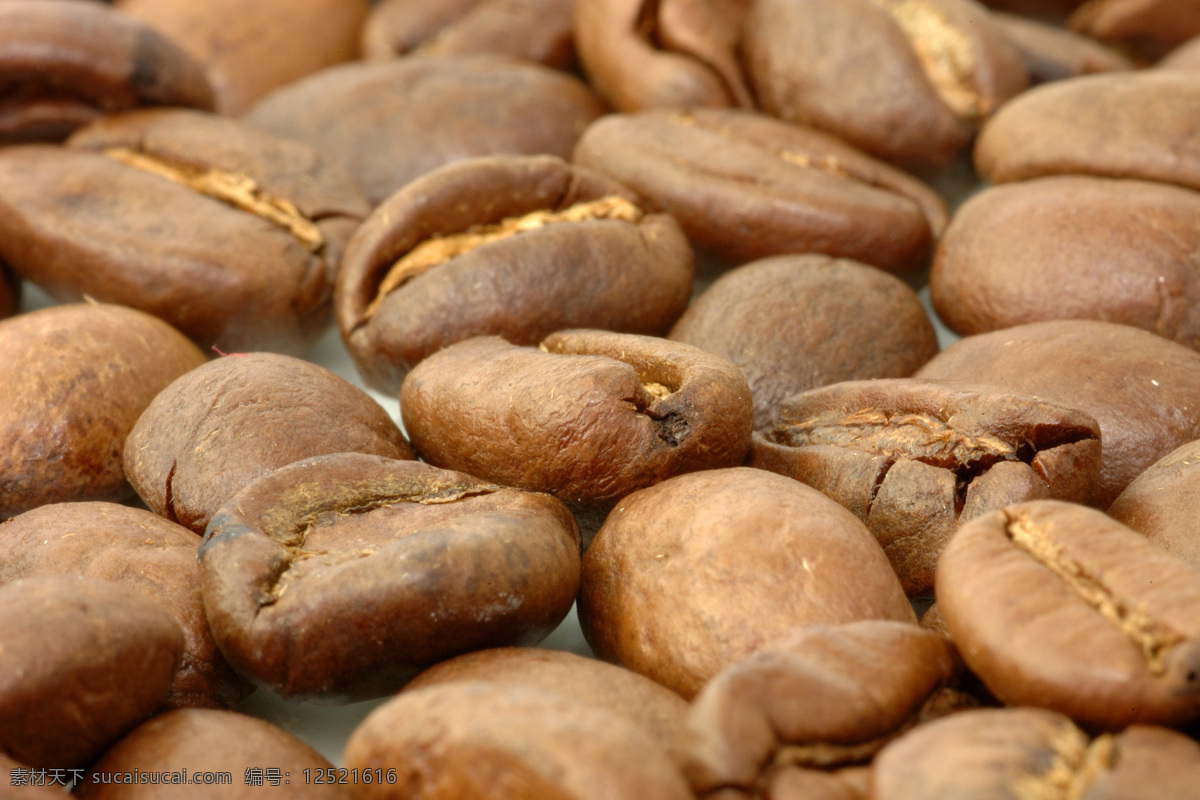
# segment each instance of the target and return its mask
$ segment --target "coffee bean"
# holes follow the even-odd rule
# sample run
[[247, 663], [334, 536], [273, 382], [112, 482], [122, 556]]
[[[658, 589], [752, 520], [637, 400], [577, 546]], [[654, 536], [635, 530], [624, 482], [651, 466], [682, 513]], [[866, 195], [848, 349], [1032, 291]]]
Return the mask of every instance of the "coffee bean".
[[493, 57], [411, 57], [383, 63], [354, 63], [324, 70], [270, 94], [245, 114], [244, 120], [279, 136], [305, 142], [346, 168], [369, 201], [377, 205], [417, 177], [437, 167], [469, 157], [496, 154], [550, 154], [566, 159], [584, 128], [605, 111], [601, 103], [581, 81], [563, 73], [532, 64], [519, 64]]
[[335, 452], [363, 452], [393, 458], [412, 458], [408, 442], [387, 413], [368, 394], [322, 367], [287, 356], [259, 353], [229, 356], [208, 363], [167, 386], [146, 409], [129, 434], [124, 458], [125, 473], [143, 501], [156, 513], [201, 534], [214, 511], [256, 477], [301, 459]]
[[132, 496], [121, 466], [125, 438], [154, 396], [176, 378], [204, 363], [204, 355], [189, 341], [165, 323], [142, 312], [111, 305], [83, 304], [49, 308], [0, 321], [0, 382], [5, 400], [0, 405], [0, 520], [47, 503], [88, 500], [119, 500]]
[[448, 56], [490, 54], [562, 69], [572, 66], [575, 52], [572, 33], [574, 0], [454, 0], [426, 3], [409, 0], [381, 0], [375, 3], [362, 29], [362, 53], [367, 60], [385, 60], [409, 54], [444, 55]]
[[423, 667], [470, 650], [514, 644], [536, 644], [559, 624], [571, 608], [579, 582], [579, 539], [573, 518], [561, 503], [548, 497], [503, 488], [417, 462], [348, 453], [301, 461], [263, 476], [227, 500], [213, 516], [199, 553], [201, 589], [214, 637], [235, 668], [255, 682], [286, 696], [348, 701], [390, 694]]
[[654, 111], [605, 117], [590, 125], [575, 147], [575, 163], [604, 173], [630, 187], [676, 217], [697, 247], [731, 265], [783, 253], [822, 253], [856, 259], [897, 273], [910, 271], [922, 262], [946, 221], [945, 205], [931, 188], [821, 132], [745, 111], [697, 109], [686, 112]]
[[671, 339], [698, 347], [734, 362], [745, 375], [754, 399], [756, 430], [768, 430], [778, 418], [780, 405], [789, 396], [828, 384], [859, 379], [907, 377], [938, 353], [935, 330], [914, 292], [900, 280], [871, 267], [848, 260], [813, 255], [771, 257], [739, 268], [719, 278], [692, 304], [668, 334]]
[[1194, 509], [1200, 508], [1200, 441], [1194, 441], [1180, 446], [1154, 463], [1129, 484], [1108, 510], [1109, 515], [1190, 564], [1200, 568], [1200, 534], [1194, 524]]
[[992, 20], [1004, 35], [1008, 37], [1021, 54], [1033, 85], [1096, 73], [1129, 70], [1133, 68], [1129, 59], [1116, 50], [1102, 45], [1087, 37], [1056, 26], [1019, 16], [996, 12], [991, 15]]
[[0, 4], [0, 83], [9, 97], [0, 120], [0, 145], [26, 141], [59, 141], [76, 128], [109, 113], [146, 106], [177, 106], [211, 110], [214, 106], [213, 92], [200, 66], [175, 43], [144, 24], [100, 4], [58, 0], [6, 0]]
[[408, 371], [422, 359], [451, 344], [477, 335], [500, 335], [514, 344], [533, 345], [560, 328], [584, 327], [654, 335], [664, 334], [687, 306], [693, 279], [693, 253], [674, 219], [651, 208], [619, 184], [550, 156], [528, 157], [507, 156], [472, 159], [441, 167], [415, 180], [375, 210], [355, 236], [340, 267], [336, 298], [338, 318], [344, 339], [367, 382], [383, 391], [396, 392]]
[[611, 513], [585, 555], [578, 607], [581, 626], [595, 654], [647, 676], [690, 698], [713, 676], [798, 627], [881, 619], [915, 622], [915, 615], [877, 542], [853, 515], [822, 494], [788, 478], [760, 470], [739, 468], [703, 471], [673, 478], [624, 498]]
[[936, 590], [942, 617], [969, 666], [999, 699], [1012, 705], [1033, 705], [1058, 711], [1085, 725], [1114, 731], [1133, 723], [1184, 725], [1200, 719], [1200, 569], [1183, 562], [1097, 510], [1058, 501], [1047, 500], [1014, 505], [967, 523], [951, 540], [938, 563]]
[[878, 538], [909, 596], [931, 591], [939, 554], [960, 523], [1016, 502], [1050, 497], [1088, 503], [1101, 469], [1100, 425], [1087, 414], [1032, 397], [1007, 394], [981, 387], [900, 379], [844, 382], [793, 396], [783, 403], [779, 418], [768, 433], [755, 435], [748, 464], [787, 475], [820, 490], [856, 514]]
[[166, 697], [183, 647], [182, 634], [169, 614], [138, 592], [105, 581], [62, 576], [19, 579], [0, 588], [0, 751], [32, 767], [64, 769], [86, 765], [128, 730], [150, 716]]
[[1085, 4], [1071, 16], [1069, 23], [1072, 28], [1102, 41], [1125, 46], [1146, 58], [1157, 58], [1174, 47], [1200, 34], [1200, 2], [1196, 0], [1094, 0]]

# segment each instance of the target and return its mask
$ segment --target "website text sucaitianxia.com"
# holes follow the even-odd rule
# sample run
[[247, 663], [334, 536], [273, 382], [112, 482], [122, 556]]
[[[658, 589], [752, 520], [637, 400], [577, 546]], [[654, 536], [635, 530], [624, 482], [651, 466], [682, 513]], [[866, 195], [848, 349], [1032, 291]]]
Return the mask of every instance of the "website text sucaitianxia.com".
[[[144, 785], [153, 784], [234, 785], [233, 773], [225, 771], [191, 771], [186, 768], [172, 771], [152, 771], [134, 770], [107, 772], [97, 771], [89, 772], [82, 768], [60, 769], [15, 768], [10, 770], [9, 783], [12, 787], [55, 786], [70, 787], [86, 783], [101, 784]], [[297, 781], [306, 784], [365, 784], [376, 783], [395, 784], [397, 772], [393, 769], [375, 769], [315, 768], [302, 770], [296, 775]], [[250, 767], [245, 769], [242, 778], [242, 785], [272, 787], [287, 786], [293, 783], [293, 773], [279, 768], [264, 768]]]

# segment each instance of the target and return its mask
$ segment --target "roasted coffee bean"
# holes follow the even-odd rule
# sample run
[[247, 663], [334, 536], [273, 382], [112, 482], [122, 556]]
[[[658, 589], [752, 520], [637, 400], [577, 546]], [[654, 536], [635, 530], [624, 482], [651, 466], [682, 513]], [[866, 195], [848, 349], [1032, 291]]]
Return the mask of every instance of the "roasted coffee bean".
[[769, 430], [779, 415], [780, 404], [789, 396], [832, 383], [860, 379], [908, 377], [939, 352], [936, 333], [916, 294], [899, 280], [876, 269], [849, 260], [807, 255], [775, 257], [744, 266], [721, 277], [694, 302], [672, 329], [669, 337], [731, 360], [744, 373], [754, 399], [756, 430]]
[[524, 648], [497, 648], [464, 655], [438, 664], [423, 672], [405, 686], [405, 691], [452, 682], [474, 681], [522, 686], [559, 693], [583, 703], [619, 714], [635, 724], [668, 751], [672, 751], [683, 730], [688, 705], [678, 694], [632, 671], [594, 659], [556, 650]]
[[1200, 37], [1196, 37], [1185, 44], [1177, 48], [1155, 65], [1160, 69], [1179, 70], [1193, 70], [1200, 69]]
[[754, 102], [744, 80], [737, 53], [739, 31], [750, 2], [745, 0], [576, 0], [574, 29], [576, 45], [584, 71], [599, 94], [620, 112], [631, 112], [649, 108], [752, 107]]
[[1132, 69], [1132, 64], [1126, 56], [1087, 37], [1059, 27], [1023, 17], [997, 12], [992, 14], [991, 19], [1010, 40], [1021, 54], [1029, 74], [1031, 84], [1038, 84], [1091, 74]]
[[[835, 626], [805, 628], [721, 672], [704, 687], [691, 706], [679, 760], [693, 790], [700, 796], [731, 786], [753, 793], [769, 785], [784, 771], [829, 771], [846, 764], [866, 762], [890, 740], [912, 727], [974, 702], [952, 686], [963, 667], [954, 647], [944, 638], [906, 623], [874, 620]], [[799, 774], [787, 780], [800, 782]]]
[[132, 496], [121, 466], [125, 437], [157, 393], [186, 372], [205, 363], [204, 355], [188, 340], [165, 323], [142, 312], [111, 305], [79, 304], [45, 309], [0, 321], [0, 386], [4, 395], [0, 407], [0, 520], [47, 503], [86, 500], [119, 500]]
[[820, 490], [856, 514], [877, 537], [909, 596], [931, 591], [938, 557], [960, 523], [1019, 501], [1049, 498], [1089, 502], [1102, 465], [1099, 423], [1086, 413], [1038, 399], [975, 386], [901, 379], [843, 382], [794, 396], [783, 403], [779, 417], [770, 432], [755, 435], [748, 465], [782, 473]]
[[981, 709], [954, 715], [917, 729], [888, 746], [877, 758], [870, 773], [873, 800], [982, 800], [986, 798], [1041, 798], [1062, 797], [1096, 800], [1151, 797], [1163, 800], [1189, 800], [1200, 783], [1200, 746], [1182, 734], [1162, 728], [1134, 725], [1118, 735], [1104, 734], [1092, 740], [1061, 714], [1035, 708]]
[[1109, 515], [1185, 561], [1200, 569], [1200, 533], [1195, 526], [1196, 510], [1200, 508], [1200, 440], [1182, 445], [1154, 463], [1129, 484], [1108, 510]]
[[422, 0], [382, 0], [375, 4], [362, 30], [362, 51], [365, 59], [384, 60], [412, 53], [449, 56], [489, 54], [542, 64], [554, 68], [568, 68], [573, 64], [575, 53], [572, 32], [574, 0], [444, 0], [434, 3]]
[[200, 112], [155, 110], [109, 117], [75, 133], [68, 149], [39, 145], [0, 150], [0, 259], [62, 301], [89, 297], [135, 307], [166, 320], [203, 347], [228, 352], [258, 349], [302, 353], [323, 333], [331, 317], [334, 268], [345, 243], [369, 209], [347, 176], [305, 145], [284, 141], [236, 122]]
[[258, 0], [250, 5], [238, 0], [208, 0], [200, 4], [185, 0], [117, 0], [116, 9], [151, 26], [188, 51], [202, 65], [213, 88], [218, 112], [235, 117], [270, 91], [319, 70], [358, 57], [360, 30], [369, 10], [368, 0]]
[[1013, 505], [968, 523], [950, 540], [938, 565], [936, 591], [942, 616], [966, 662], [997, 698], [1011, 705], [1032, 705], [1059, 711], [1088, 726], [1112, 730], [1136, 723], [1183, 725], [1200, 719], [1200, 569], [1179, 559], [1098, 511], [1059, 501], [1047, 500]]
[[142, 594], [106, 581], [61, 576], [27, 578], [0, 586], [0, 734], [0, 751], [32, 767], [64, 769], [86, 765], [124, 733], [150, 716], [168, 695], [183, 644], [182, 634], [168, 613]]
[[248, 694], [249, 687], [231, 670], [213, 640], [201, 598], [196, 562], [200, 538], [194, 533], [145, 510], [110, 503], [76, 502], [44, 505], [0, 524], [0, 584], [41, 575], [72, 575], [120, 583], [151, 598], [171, 614], [183, 632], [184, 646], [177, 673], [166, 701], [166, 707], [203, 706], [231, 706]]
[[590, 125], [576, 146], [574, 162], [608, 175], [630, 187], [676, 217], [696, 246], [726, 262], [739, 263], [776, 254], [814, 252], [857, 259], [893, 272], [908, 272], [922, 262], [946, 221], [945, 205], [936, 193], [918, 181], [819, 131], [743, 111], [697, 109], [687, 112], [649, 111], [637, 114], [607, 116]]
[[955, 332], [968, 335], [1051, 319], [1095, 319], [1135, 326], [1200, 350], [1200, 276], [1193, 261], [1200, 248], [1200, 231], [1194, 223], [1200, 212], [1200, 192], [1156, 183], [1061, 175], [990, 188], [974, 196], [959, 209], [938, 248], [930, 278], [930, 296], [939, 317]]
[[438, 350], [475, 335], [498, 335], [515, 344], [533, 345], [554, 331], [575, 326], [654, 335], [663, 335], [685, 309], [692, 292], [694, 254], [677, 223], [666, 214], [656, 213], [623, 186], [552, 156], [525, 157], [507, 156], [472, 159], [441, 167], [412, 182], [376, 209], [354, 238], [340, 267], [336, 293], [337, 315], [343, 338], [368, 384], [394, 394], [411, 367]]
[[212, 518], [199, 553], [201, 585], [214, 636], [231, 663], [245, 676], [286, 696], [352, 701], [392, 693], [422, 668], [466, 651], [513, 644], [534, 645], [551, 632], [569, 612], [579, 585], [579, 536], [569, 510], [554, 498], [503, 488], [424, 464], [353, 453], [305, 460], [264, 475], [230, 498]]
[[0, 113], [0, 144], [27, 141], [56, 141], [65, 138], [72, 130], [106, 114], [146, 106], [179, 106], [211, 110], [214, 106], [213, 92], [200, 66], [177, 45], [147, 26], [101, 4], [71, 0], [6, 0], [0, 4], [0, 94], [6, 98]]
[[637, 671], [691, 698], [711, 677], [796, 628], [881, 618], [915, 623], [915, 615], [877, 542], [852, 514], [822, 494], [791, 479], [760, 470], [739, 468], [705, 471], [673, 478], [625, 498], [614, 509], [585, 555], [578, 609], [582, 630], [597, 656]]
[[[74, 789], [74, 796], [91, 800], [159, 800], [170, 798], [201, 800], [218, 796], [232, 800], [251, 800], [270, 796], [315, 800], [348, 800], [354, 796], [348, 784], [341, 784], [331, 763], [298, 738], [265, 721], [228, 711], [201, 709], [181, 709], [162, 714], [135, 728], [92, 765], [83, 781]], [[279, 784], [267, 777], [257, 784], [253, 778], [254, 771], [263, 771], [269, 776], [273, 770], [279, 770]]]
[[395, 786], [379, 782], [357, 787], [356, 798], [397, 798], [403, 786], [405, 795], [430, 800], [491, 800], [498, 797], [569, 798], [576, 800], [634, 800], [641, 798], [684, 800], [693, 796], [664, 748], [621, 715], [557, 693], [519, 685], [480, 683], [465, 681], [407, 691], [374, 711], [353, 733], [344, 752], [345, 767], [362, 772], [395, 770]]
[[971, 0], [757, 0], [747, 16], [741, 44], [748, 78], [762, 108], [775, 117], [829, 131], [869, 154], [907, 168], [927, 169], [945, 166], [968, 143], [975, 127], [992, 115], [999, 106], [1028, 87], [1028, 77], [1021, 55], [990, 19], [986, 10]]
[[536, 348], [514, 346], [496, 337], [479, 337], [452, 346], [424, 360], [407, 378], [400, 393], [403, 422], [420, 457], [443, 468], [460, 470], [500, 484], [553, 494], [582, 512], [608, 508], [621, 497], [680, 473], [741, 464], [748, 447], [752, 422], [751, 398], [743, 377], [732, 363], [690, 346], [651, 337], [582, 330], [553, 333]]
[[1029, 324], [965, 338], [936, 356], [916, 373], [915, 378], [989, 384], [1009, 392], [1031, 395], [1088, 413], [1100, 424], [1103, 447], [1101, 472], [1091, 503], [1105, 509], [1136, 476], [1159, 458], [1185, 442], [1200, 438], [1200, 353], [1136, 328], [1098, 321], [1064, 320]]
[[128, 436], [124, 458], [125, 474], [149, 509], [194, 531], [203, 532], [212, 514], [228, 499], [259, 476], [300, 459], [338, 452], [361, 452], [393, 458], [412, 458], [411, 448], [389, 415], [366, 393], [322, 367], [287, 356], [259, 353], [229, 356], [212, 361], [171, 384], [150, 403]]
[[1082, 5], [1070, 18], [1069, 23], [1071, 27], [1096, 39], [1127, 47], [1145, 58], [1155, 59], [1182, 43], [1200, 34], [1200, 0], [1091, 0]]
[[303, 141], [345, 166], [371, 204], [379, 204], [415, 178], [441, 165], [471, 157], [495, 154], [546, 154], [568, 159], [579, 135], [605, 109], [584, 83], [573, 77], [544, 67], [488, 57], [411, 57], [383, 63], [353, 64], [327, 69], [272, 93], [251, 109], [244, 119], [279, 136]]
[[1037, 87], [1005, 106], [982, 130], [974, 152], [975, 167], [981, 177], [993, 183], [1006, 183], [1048, 175], [1067, 173], [1158, 181], [1200, 190], [1200, 153], [1193, 136], [1193, 121], [1200, 112], [1200, 77], [1187, 71], [1148, 70], [1137, 72], [1094, 75]]

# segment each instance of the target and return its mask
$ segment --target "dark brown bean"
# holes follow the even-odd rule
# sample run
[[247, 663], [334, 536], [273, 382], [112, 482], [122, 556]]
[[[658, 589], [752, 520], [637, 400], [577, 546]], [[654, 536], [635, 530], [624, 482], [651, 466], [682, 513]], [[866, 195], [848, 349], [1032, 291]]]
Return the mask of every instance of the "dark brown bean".
[[707, 684], [692, 704], [680, 758], [686, 778], [699, 796], [732, 785], [750, 792], [771, 784], [784, 771], [830, 771], [841, 765], [868, 761], [883, 745], [909, 728], [974, 702], [951, 686], [963, 668], [957, 653], [946, 639], [906, 623], [872, 620], [837, 626], [805, 628], [721, 672]]
[[1029, 80], [1020, 54], [990, 20], [985, 9], [969, 0], [758, 0], [747, 17], [742, 43], [747, 75], [763, 110], [786, 121], [810, 125], [834, 134], [873, 156], [911, 169], [941, 168], [969, 142], [973, 129], [1006, 101], [1026, 88]]
[[129, 434], [124, 458], [125, 472], [140, 497], [155, 512], [200, 534], [221, 505], [257, 477], [300, 459], [336, 452], [362, 452], [393, 458], [412, 458], [412, 450], [392, 419], [368, 394], [324, 368], [288, 356], [262, 353], [224, 357], [209, 363], [169, 385], [151, 402]]
[[0, 145], [24, 141], [56, 141], [65, 138], [74, 129], [104, 115], [143, 106], [179, 106], [211, 110], [214, 106], [213, 92], [200, 66], [176, 44], [148, 26], [98, 3], [84, 3], [65, 0], [7, 0], [0, 4], [0, 94], [6, 97], [5, 107], [0, 112]]
[[[133, 730], [95, 762], [73, 795], [90, 800], [160, 800], [164, 797], [201, 800], [218, 796], [232, 800], [252, 800], [265, 797], [297, 798], [301, 800], [348, 800], [353, 796], [348, 784], [340, 785], [329, 761], [299, 739], [268, 722], [232, 712], [203, 709], [181, 709], [156, 716]], [[250, 778], [251, 770], [279, 770], [280, 784], [265, 778], [260, 786]], [[135, 777], [137, 773], [166, 774], [167, 779], [156, 786], [147, 780], [120, 780], [126, 776]], [[188, 782], [181, 781], [185, 769]]]
[[969, 337], [949, 347], [916, 372], [916, 378], [990, 384], [1010, 392], [1032, 395], [1087, 413], [1099, 421], [1103, 446], [1101, 474], [1092, 502], [1099, 508], [1107, 507], [1126, 486], [1149, 465], [1183, 443], [1200, 437], [1200, 353], [1141, 330], [1111, 323], [1080, 320], [1065, 320], [1030, 324]]
[[32, 767], [69, 768], [86, 765], [114, 741], [154, 712], [167, 696], [183, 647], [183, 636], [171, 616], [142, 594], [106, 581], [50, 575], [15, 581], [0, 587], [0, 745], [0, 751]]
[[507, 489], [424, 464], [353, 453], [304, 460], [265, 475], [230, 498], [214, 515], [199, 552], [201, 589], [214, 636], [233, 666], [253, 681], [288, 696], [347, 701], [391, 694], [423, 667], [470, 650], [514, 644], [534, 645], [551, 632], [569, 612], [579, 584], [579, 537], [569, 510], [551, 497]]
[[769, 430], [779, 415], [780, 404], [789, 396], [832, 383], [851, 380], [908, 377], [938, 352], [936, 333], [916, 294], [898, 279], [861, 263], [815, 255], [779, 256], [746, 265], [719, 278], [690, 307], [671, 330], [669, 337], [726, 358], [736, 364], [746, 377], [754, 399], [756, 430]]
[[1200, 441], [1193, 441], [1181, 446], [1154, 463], [1129, 484], [1108, 510], [1109, 515], [1185, 561], [1200, 569], [1200, 534], [1195, 525], [1196, 509], [1200, 508]]
[[1059, 501], [1046, 500], [1014, 505], [967, 523], [951, 540], [938, 564], [936, 590], [942, 616], [965, 660], [997, 698], [1012, 705], [1032, 705], [1059, 711], [1088, 726], [1116, 730], [1133, 723], [1184, 725], [1200, 719], [1200, 568], [1185, 563], [1098, 511]]
[[655, 111], [605, 117], [590, 125], [575, 147], [574, 161], [619, 180], [677, 218], [696, 246], [729, 264], [785, 253], [822, 253], [856, 259], [893, 272], [907, 272], [920, 264], [947, 221], [944, 203], [932, 190], [911, 177], [821, 132], [745, 111], [698, 109], [685, 112]]
[[1098, 40], [1126, 46], [1147, 58], [1156, 58], [1182, 43], [1200, 34], [1200, 0], [1090, 0], [1077, 9], [1068, 22], [1071, 27]]
[[572, 31], [574, 0], [445, 0], [433, 4], [422, 0], [383, 0], [375, 3], [362, 31], [362, 51], [365, 59], [384, 60], [409, 54], [460, 55], [490, 54], [536, 63], [555, 68], [567, 68], [573, 63], [575, 52]]
[[694, 256], [676, 221], [656, 212], [619, 184], [551, 156], [474, 158], [442, 167], [415, 180], [376, 209], [354, 237], [339, 270], [336, 295], [337, 317], [344, 339], [367, 383], [394, 394], [413, 365], [448, 345], [477, 335], [500, 335], [513, 344], [532, 345], [558, 329], [584, 327], [653, 335], [664, 334], [686, 307], [692, 291]]
[[578, 602], [581, 627], [596, 654], [645, 675], [690, 698], [714, 675], [796, 628], [881, 618], [915, 623], [915, 616], [879, 545], [856, 517], [822, 494], [791, 479], [760, 470], [736, 468], [700, 472], [673, 478], [623, 499], [612, 512], [584, 557], [583, 583]]
[[481, 337], [454, 345], [424, 360], [406, 379], [400, 395], [404, 423], [420, 456], [434, 465], [463, 471], [505, 485], [553, 494], [577, 509], [608, 508], [619, 498], [679, 473], [741, 464], [748, 447], [752, 421], [750, 392], [734, 364], [693, 347], [656, 338], [577, 329], [553, 334], [537, 348], [513, 346], [496, 337]]
[[269, 91], [297, 80], [313, 72], [358, 57], [359, 32], [370, 8], [366, 0], [259, 0], [251, 5], [235, 0], [212, 0], [199, 4], [181, 0], [117, 0], [116, 9], [153, 27], [189, 52], [202, 65], [213, 88], [218, 112], [236, 117]]
[[356, 796], [365, 800], [399, 797], [398, 787], [425, 800], [487, 800], [501, 796], [585, 800], [633, 800], [637, 798], [684, 800], [693, 796], [664, 748], [619, 714], [559, 694], [518, 685], [467, 682], [448, 683], [403, 693], [371, 714], [353, 733], [344, 752], [345, 765], [352, 770], [396, 769], [396, 786], [378, 783], [360, 786]]
[[324, 70], [268, 95], [245, 115], [244, 120], [280, 136], [307, 142], [325, 156], [345, 166], [371, 204], [379, 204], [410, 181], [438, 166], [471, 157], [495, 154], [548, 154], [568, 159], [579, 135], [605, 109], [584, 83], [571, 76], [544, 67], [487, 57], [411, 57], [383, 63], [350, 64]]
[[855, 513], [879, 540], [909, 596], [931, 591], [938, 557], [960, 523], [1017, 502], [1050, 497], [1082, 503], [1090, 501], [1101, 466], [1100, 424], [1086, 413], [1028, 396], [1006, 394], [983, 387], [902, 379], [844, 382], [793, 396], [784, 402], [778, 420], [768, 433], [755, 435], [748, 464], [787, 475], [820, 490]]
[[0, 322], [0, 382], [5, 398], [0, 405], [0, 519], [52, 502], [88, 500], [120, 500], [132, 495], [121, 465], [125, 437], [156, 394], [177, 378], [204, 363], [204, 356], [193, 344], [161, 320], [138, 311], [111, 305], [80, 304], [43, 309]]

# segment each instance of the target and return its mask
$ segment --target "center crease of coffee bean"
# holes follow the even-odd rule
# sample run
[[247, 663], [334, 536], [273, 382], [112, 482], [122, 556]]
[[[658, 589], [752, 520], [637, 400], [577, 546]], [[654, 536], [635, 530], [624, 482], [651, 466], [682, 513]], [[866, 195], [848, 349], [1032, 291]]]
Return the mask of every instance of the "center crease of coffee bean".
[[556, 224], [597, 220], [615, 220], [637, 224], [645, 214], [638, 206], [622, 197], [613, 195], [596, 200], [577, 203], [561, 211], [541, 209], [522, 216], [506, 218], [495, 224], [473, 226], [462, 232], [444, 236], [436, 235], [420, 243], [394, 263], [381, 283], [375, 297], [363, 314], [364, 321], [373, 316], [386, 296], [414, 278], [440, 265], [484, 245], [529, 231]]
[[970, 122], [978, 121], [989, 111], [984, 100], [971, 84], [971, 76], [975, 68], [975, 56], [968, 37], [950, 22], [940, 10], [923, 0], [870, 0], [891, 15], [911, 44], [923, 69], [941, 100], [961, 119]]
[[1087, 574], [1083, 566], [1070, 558], [1065, 551], [1065, 547], [1057, 543], [1049, 529], [1019, 515], [1010, 515], [1006, 531], [1013, 543], [1052, 571], [1078, 596], [1127, 635], [1141, 651], [1152, 674], [1158, 676], [1165, 673], [1164, 657], [1171, 648], [1183, 641], [1185, 637], [1155, 620], [1135, 602], [1117, 596], [1099, 581]]
[[1114, 759], [1114, 741], [1111, 735], [1102, 735], [1089, 745], [1087, 736], [1070, 722], [1066, 722], [1050, 739], [1049, 744], [1054, 753], [1049, 770], [1039, 775], [1020, 775], [1013, 779], [1009, 787], [1016, 800], [1080, 800], [1099, 773], [1110, 767]]
[[325, 240], [317, 225], [302, 215], [293, 203], [285, 199], [272, 196], [262, 190], [255, 181], [248, 176], [181, 164], [176, 164], [126, 148], [106, 148], [105, 155], [130, 167], [157, 175], [238, 209], [258, 216], [291, 234], [310, 252], [317, 253], [324, 247]]

